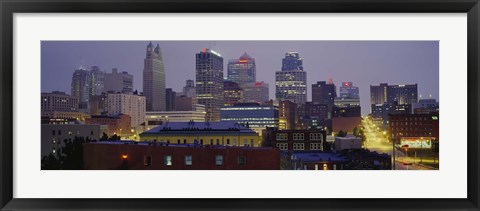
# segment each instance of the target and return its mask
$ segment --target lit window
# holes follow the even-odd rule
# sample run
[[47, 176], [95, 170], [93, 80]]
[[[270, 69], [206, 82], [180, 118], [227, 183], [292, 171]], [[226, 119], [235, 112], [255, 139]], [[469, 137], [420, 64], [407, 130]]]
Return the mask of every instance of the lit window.
[[151, 156], [144, 156], [144, 166], [150, 166], [152, 162], [152, 160]]
[[286, 143], [278, 143], [276, 144], [277, 148], [279, 148], [281, 150], [288, 150], [288, 144]]
[[170, 155], [165, 155], [164, 158], [164, 164], [167, 166], [172, 166], [172, 156]]
[[323, 138], [322, 134], [320, 133], [310, 133], [310, 140], [322, 140]]
[[219, 166], [223, 165], [223, 155], [216, 155], [215, 159], [215, 163], [218, 167]]
[[192, 155], [186, 155], [185, 158], [185, 165], [190, 166], [192, 165]]

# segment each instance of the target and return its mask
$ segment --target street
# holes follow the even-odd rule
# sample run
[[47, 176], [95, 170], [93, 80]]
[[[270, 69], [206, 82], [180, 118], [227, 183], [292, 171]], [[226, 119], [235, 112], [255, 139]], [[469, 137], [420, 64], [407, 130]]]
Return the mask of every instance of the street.
[[[364, 142], [364, 148], [371, 151], [375, 151], [379, 153], [385, 153], [391, 156], [392, 155], [393, 147], [392, 143], [388, 141], [387, 136], [387, 132], [383, 130], [372, 121], [370, 117], [367, 117], [362, 120], [362, 125], [364, 129], [364, 132], [366, 139]], [[404, 149], [398, 148], [395, 151], [395, 165], [394, 163], [395, 170], [430, 170], [433, 168], [426, 166], [417, 164], [411, 157], [406, 158]], [[404, 165], [404, 163], [412, 164], [410, 165]]]

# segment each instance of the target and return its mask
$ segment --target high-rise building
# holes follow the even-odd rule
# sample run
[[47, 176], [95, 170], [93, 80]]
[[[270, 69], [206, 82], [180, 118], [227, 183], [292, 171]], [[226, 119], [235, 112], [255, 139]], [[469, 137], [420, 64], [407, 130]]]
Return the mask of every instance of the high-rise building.
[[87, 109], [88, 107], [89, 96], [91, 84], [89, 78], [90, 78], [90, 74], [88, 70], [80, 68], [80, 69], [75, 70], [72, 77], [71, 88], [71, 96], [76, 97], [78, 98], [79, 108], [82, 109]]
[[285, 54], [285, 58], [282, 59], [282, 71], [301, 70], [303, 71], [303, 61], [298, 52], [294, 52], [290, 51]]
[[361, 112], [360, 99], [358, 98], [335, 98], [334, 103], [335, 104], [333, 112], [333, 117], [359, 117], [361, 116]]
[[136, 127], [145, 122], [146, 110], [146, 97], [138, 95], [121, 93], [108, 93], [108, 115], [113, 116], [123, 114], [129, 115], [131, 118], [131, 126]]
[[412, 104], [418, 102], [418, 91], [417, 84], [407, 85], [389, 85], [386, 83], [382, 83], [379, 85], [370, 85], [371, 103], [371, 112], [374, 117], [378, 118], [382, 118], [384, 124], [388, 124], [388, 114], [408, 114], [412, 113]]
[[244, 90], [240, 87], [238, 83], [231, 81], [224, 81], [224, 106], [232, 106], [235, 104], [243, 102]]
[[166, 106], [166, 111], [173, 111], [175, 110], [175, 106], [176, 92], [171, 89], [172, 88], [167, 88], [166, 91], [166, 100], [165, 98]]
[[374, 104], [383, 104], [387, 102], [388, 100], [388, 84], [386, 83], [380, 83], [380, 85], [370, 85], [371, 102], [372, 106]]
[[243, 99], [244, 102], [248, 103], [252, 102], [253, 103], [263, 103], [267, 101], [269, 101], [269, 84], [266, 83], [262, 81], [263, 82], [248, 83], [244, 84], [243, 87], [244, 92]]
[[342, 82], [342, 86], [338, 89], [340, 89], [339, 92], [340, 98], [358, 99], [359, 97], [359, 88], [355, 86], [353, 86], [353, 82]]
[[307, 86], [306, 88], [307, 75], [303, 68], [302, 59], [297, 52], [287, 52], [285, 56], [282, 61], [282, 71], [276, 71], [276, 100], [288, 100], [293, 102], [297, 104], [297, 106], [303, 105], [306, 101], [307, 97]]
[[89, 80], [90, 86], [89, 97], [90, 99], [90, 96], [99, 95], [104, 92], [105, 79], [105, 75], [103, 71], [102, 72], [98, 66], [92, 66], [90, 71], [90, 75]]
[[255, 59], [250, 56], [245, 52], [239, 59], [233, 59], [229, 60], [227, 69], [228, 75], [228, 80], [235, 82], [242, 86], [246, 83], [252, 83], [256, 81], [256, 70]]
[[220, 107], [223, 106], [224, 101], [223, 96], [223, 59], [220, 54], [212, 50], [205, 48], [200, 52], [196, 54], [196, 97], [197, 103], [205, 105], [207, 114], [206, 115], [206, 121], [220, 121]]
[[186, 81], [186, 86], [183, 87], [182, 95], [184, 95], [191, 98], [195, 98], [196, 96], [196, 90], [195, 85], [193, 80], [190, 79]]
[[335, 100], [336, 96], [336, 90], [335, 85], [334, 85], [332, 80], [331, 79], [328, 83], [325, 81], [319, 81], [315, 84], [312, 84], [312, 103], [314, 103], [323, 104], [327, 106], [328, 113], [327, 114], [327, 119], [331, 119]]
[[401, 105], [402, 104], [410, 104], [418, 102], [418, 91], [417, 84], [413, 84], [411, 85], [389, 85], [388, 88], [388, 92], [387, 94], [388, 98], [388, 102], [391, 103], [396, 102]]
[[107, 92], [111, 91], [116, 93], [120, 92], [121, 93], [132, 93], [133, 91], [133, 76], [127, 72], [124, 71], [120, 73], [118, 72], [117, 68], [113, 68], [111, 73], [105, 73], [105, 80], [104, 91]]
[[165, 75], [164, 64], [162, 55], [161, 50], [158, 44], [155, 48], [151, 42], [147, 46], [146, 52], [146, 56], [144, 60], [143, 81], [143, 92], [145, 96], [146, 100], [146, 107], [147, 111], [163, 111], [166, 109], [165, 100]]

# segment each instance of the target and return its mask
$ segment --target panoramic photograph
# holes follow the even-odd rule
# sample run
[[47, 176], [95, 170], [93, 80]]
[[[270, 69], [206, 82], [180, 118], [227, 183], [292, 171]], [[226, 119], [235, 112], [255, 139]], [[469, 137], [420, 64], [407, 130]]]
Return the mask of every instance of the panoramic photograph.
[[274, 41], [239, 40], [195, 41], [146, 40], [142, 41], [41, 41], [41, 170], [439, 170], [439, 41], [342, 41], [296, 40]]

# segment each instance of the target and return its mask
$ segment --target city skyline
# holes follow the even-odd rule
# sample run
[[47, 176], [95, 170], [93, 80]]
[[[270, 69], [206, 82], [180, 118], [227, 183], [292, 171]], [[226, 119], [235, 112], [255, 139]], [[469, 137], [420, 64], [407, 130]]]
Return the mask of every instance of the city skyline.
[[[212, 48], [223, 56], [224, 76], [228, 75], [226, 71], [229, 59], [238, 59], [245, 52], [256, 60], [257, 72], [257, 81], [263, 81], [269, 84], [269, 99], [275, 99], [275, 72], [282, 70], [282, 59], [288, 51], [297, 51], [303, 59], [303, 69], [308, 73], [307, 82], [307, 99], [311, 102], [311, 85], [319, 81], [327, 81], [332, 78], [338, 90], [342, 82], [350, 82], [359, 87], [362, 115], [370, 114], [370, 85], [377, 85], [381, 83], [398, 84], [418, 84], [419, 99], [429, 98], [429, 94], [439, 101], [438, 41], [432, 41], [215, 41], [151, 41], [159, 44], [164, 58], [166, 79], [166, 88], [172, 88], [177, 92], [181, 91], [187, 79], [195, 79], [195, 54], [205, 48]], [[113, 68], [118, 68], [119, 72], [126, 71], [134, 77], [134, 90], [142, 91], [142, 80], [143, 60], [145, 56], [145, 48], [149, 41], [45, 41], [42, 44], [42, 92], [61, 91], [69, 93], [71, 86], [71, 77], [76, 68], [83, 65], [86, 69], [92, 66], [99, 66], [101, 70], [108, 72]]]

